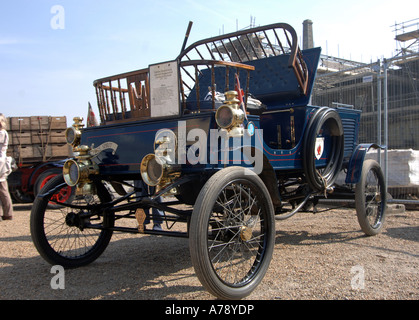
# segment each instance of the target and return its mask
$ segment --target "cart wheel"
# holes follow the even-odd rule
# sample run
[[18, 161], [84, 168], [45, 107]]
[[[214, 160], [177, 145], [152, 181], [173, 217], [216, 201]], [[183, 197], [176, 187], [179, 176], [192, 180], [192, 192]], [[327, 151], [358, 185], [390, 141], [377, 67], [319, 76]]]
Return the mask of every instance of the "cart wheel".
[[275, 235], [274, 210], [268, 191], [261, 179], [253, 172], [248, 169], [237, 167], [229, 167], [218, 172], [209, 179], [202, 189], [195, 204], [190, 227], [190, 250], [192, 262], [196, 273], [201, 282], [209, 292], [221, 299], [240, 299], [250, 294], [262, 280], [269, 266], [273, 251]]
[[34, 191], [35, 197], [38, 193], [39, 195], [40, 190], [54, 177], [59, 174], [62, 174], [62, 169], [58, 168], [51, 168], [53, 169], [48, 169], [45, 171], [40, 175], [35, 183], [34, 187]]
[[[112, 231], [105, 229], [103, 230], [91, 228], [96, 226], [99, 227], [105, 224], [113, 225], [114, 218], [112, 214], [106, 220], [100, 212], [96, 215], [88, 217], [82, 217], [81, 213], [88, 213], [88, 209], [74, 209], [58, 205], [52, 206], [49, 205], [50, 201], [56, 199], [68, 186], [64, 182], [63, 175], [57, 175], [48, 182], [43, 188], [43, 193], [46, 194], [56, 188], [55, 192], [48, 197], [37, 197], [34, 202], [31, 213], [30, 224], [31, 235], [35, 246], [40, 254], [45, 260], [54, 265], [60, 265], [66, 268], [72, 268], [86, 265], [97, 259], [106, 248], [112, 236]], [[98, 204], [105, 201], [109, 201], [110, 197], [103, 184], [96, 184], [98, 195], [84, 196], [78, 196], [73, 200], [72, 204], [82, 206]], [[58, 188], [61, 184], [62, 188]]]
[[358, 221], [363, 232], [367, 235], [371, 236], [376, 235], [381, 232], [385, 220], [387, 196], [385, 189], [385, 183], [384, 176], [379, 164], [374, 160], [370, 159], [364, 161], [360, 181], [356, 184], [355, 195], [355, 202]]
[[[62, 188], [59, 193], [56, 193], [49, 203], [50, 208], [56, 208], [61, 207], [56, 203], [71, 203], [74, 197], [74, 188], [67, 186], [66, 188]], [[35, 184], [34, 189], [35, 196], [39, 194], [44, 186], [52, 179], [56, 176], [62, 174], [62, 169], [58, 168], [53, 168], [47, 170], [40, 175], [37, 180]]]

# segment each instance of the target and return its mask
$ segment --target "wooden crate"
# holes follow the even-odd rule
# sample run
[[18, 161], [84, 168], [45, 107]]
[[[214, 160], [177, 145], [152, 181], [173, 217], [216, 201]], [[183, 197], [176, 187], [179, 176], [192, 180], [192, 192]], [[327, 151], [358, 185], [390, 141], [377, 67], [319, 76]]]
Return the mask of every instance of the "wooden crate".
[[67, 126], [66, 116], [31, 116], [29, 117], [8, 117], [8, 131], [30, 131], [28, 130], [37, 131], [41, 131], [39, 132], [50, 130], [66, 130]]
[[33, 116], [29, 117], [8, 117], [9, 146], [7, 155], [13, 157], [17, 161], [21, 163], [26, 163], [48, 161], [62, 159], [69, 157], [72, 153], [71, 148], [67, 145], [65, 137], [65, 130], [67, 127], [66, 116]]
[[60, 159], [65, 158], [69, 156], [69, 148], [67, 144], [63, 145], [47, 145], [43, 146], [38, 144], [36, 145], [18, 145], [12, 146], [8, 148], [8, 155], [14, 157], [16, 161], [24, 163], [36, 161], [47, 161], [51, 159]]
[[31, 130], [33, 131], [37, 131], [42, 132], [52, 130], [64, 130], [67, 128], [66, 117], [64, 116], [32, 116], [31, 118], [30, 116]]
[[70, 153], [69, 145], [65, 144], [60, 145], [58, 144], [55, 144], [51, 145], [51, 157], [56, 158], [68, 157]]
[[10, 150], [12, 150], [12, 157], [14, 157], [17, 161], [20, 160], [25, 159], [42, 158], [40, 153], [39, 151], [37, 152], [32, 145], [15, 145], [8, 148]]
[[32, 132], [32, 143], [35, 144], [64, 144], [66, 143], [65, 132], [64, 130], [50, 130], [52, 131], [36, 132]]
[[49, 118], [49, 116], [31, 116], [30, 118], [31, 130], [36, 131], [45, 131], [49, 130], [50, 123]]
[[48, 139], [49, 141], [49, 136], [47, 131], [43, 132], [33, 132], [31, 138], [31, 143], [34, 144], [47, 144]]
[[31, 124], [30, 117], [10, 117], [10, 127], [9, 131], [27, 131], [31, 130]]
[[65, 116], [59, 117], [54, 116], [50, 117], [50, 129], [53, 130], [65, 130], [67, 127], [67, 123], [66, 118]]
[[32, 143], [31, 134], [30, 132], [22, 132], [16, 131], [12, 131], [10, 132], [9, 133], [9, 145], [27, 145]]
[[52, 144], [66, 144], [67, 146], [67, 143], [65, 135], [65, 131], [63, 130], [58, 130], [51, 132], [50, 140]]

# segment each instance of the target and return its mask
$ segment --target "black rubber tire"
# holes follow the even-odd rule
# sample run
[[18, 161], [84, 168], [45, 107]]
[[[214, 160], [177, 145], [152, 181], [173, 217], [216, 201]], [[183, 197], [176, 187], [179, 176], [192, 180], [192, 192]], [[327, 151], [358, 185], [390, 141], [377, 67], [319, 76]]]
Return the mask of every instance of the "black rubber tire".
[[[334, 183], [342, 167], [344, 152], [344, 141], [343, 128], [340, 116], [336, 110], [324, 107], [317, 110], [314, 115], [310, 118], [309, 122], [305, 131], [303, 143], [302, 157], [304, 173], [310, 188], [314, 191], [319, 191], [323, 192], [326, 188], [331, 187]], [[329, 130], [332, 141], [333, 147], [331, 148], [332, 152], [325, 168], [321, 169], [321, 176], [316, 166], [315, 149], [316, 143], [316, 139], [325, 126]]]
[[[37, 197], [34, 202], [31, 213], [30, 222], [31, 237], [36, 248], [42, 257], [48, 262], [53, 265], [60, 265], [65, 268], [74, 268], [86, 265], [94, 261], [101, 255], [108, 245], [111, 239], [113, 232], [107, 229], [100, 230], [94, 229], [81, 229], [75, 226], [69, 226], [66, 220], [69, 214], [76, 211], [76, 210], [61, 206], [50, 207], [49, 202], [53, 195], [49, 198], [45, 198]], [[53, 189], [61, 185], [67, 188], [62, 175], [57, 175], [46, 184], [43, 189], [44, 194]], [[103, 184], [97, 183], [96, 185], [99, 201], [104, 202], [110, 201], [110, 196]], [[102, 224], [113, 225], [114, 221], [114, 215], [108, 215], [106, 221], [103, 220]], [[83, 202], [87, 198], [81, 197]], [[57, 189], [55, 193], [60, 192]]]
[[356, 184], [355, 191], [355, 202], [358, 221], [362, 230], [366, 235], [371, 236], [377, 235], [382, 231], [385, 220], [387, 208], [387, 197], [384, 176], [380, 166], [377, 161], [370, 159], [364, 161], [360, 181]]
[[[221, 299], [241, 299], [250, 294], [262, 280], [268, 269], [272, 256], [275, 237], [275, 230], [274, 209], [268, 191], [263, 182], [255, 173], [248, 169], [240, 167], [229, 167], [214, 174], [206, 183], [202, 189], [196, 201], [191, 219], [189, 234], [191, 260], [198, 278], [206, 289], [215, 296]], [[223, 258], [231, 252], [231, 257], [226, 262]], [[232, 262], [238, 255], [240, 259], [231, 266]], [[241, 268], [241, 263], [246, 266]], [[236, 278], [230, 281], [230, 277]]]

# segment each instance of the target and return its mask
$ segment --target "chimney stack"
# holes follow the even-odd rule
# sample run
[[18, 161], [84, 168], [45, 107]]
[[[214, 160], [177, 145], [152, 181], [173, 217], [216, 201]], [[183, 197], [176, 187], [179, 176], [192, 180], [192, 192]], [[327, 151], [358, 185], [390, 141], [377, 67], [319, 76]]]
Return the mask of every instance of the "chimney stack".
[[313, 22], [310, 20], [308, 19], [303, 21], [303, 50], [305, 49], [309, 49], [314, 47], [313, 34], [313, 27], [312, 29]]

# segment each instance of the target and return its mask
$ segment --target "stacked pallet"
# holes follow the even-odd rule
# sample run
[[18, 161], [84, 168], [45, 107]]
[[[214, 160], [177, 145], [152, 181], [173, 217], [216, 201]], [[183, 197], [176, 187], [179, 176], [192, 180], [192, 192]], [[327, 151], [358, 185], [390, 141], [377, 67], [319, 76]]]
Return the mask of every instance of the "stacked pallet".
[[63, 159], [69, 157], [69, 149], [65, 139], [65, 130], [67, 126], [66, 117], [40, 116], [32, 116], [30, 117], [12, 117], [8, 118], [9, 124], [9, 142], [8, 155], [13, 157], [19, 163], [43, 162]]
[[[387, 184], [389, 187], [412, 186], [419, 186], [419, 151], [411, 149], [395, 149], [393, 150], [388, 150], [388, 179]], [[369, 151], [366, 157], [368, 159], [377, 159], [377, 150]], [[381, 154], [384, 155], [384, 151], [381, 151]], [[384, 164], [382, 164], [383, 169], [384, 171]]]

